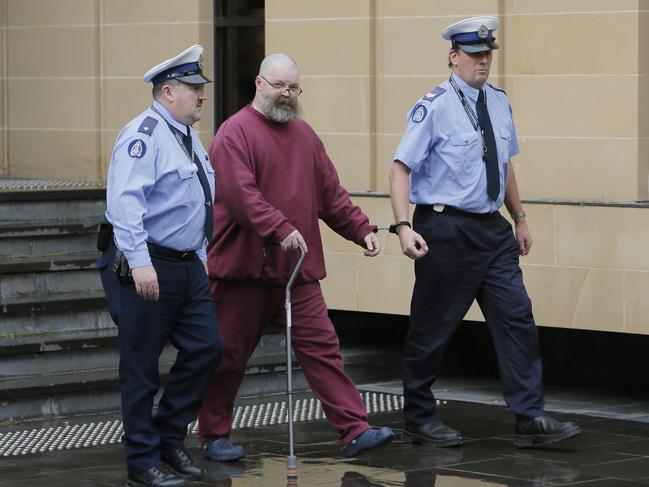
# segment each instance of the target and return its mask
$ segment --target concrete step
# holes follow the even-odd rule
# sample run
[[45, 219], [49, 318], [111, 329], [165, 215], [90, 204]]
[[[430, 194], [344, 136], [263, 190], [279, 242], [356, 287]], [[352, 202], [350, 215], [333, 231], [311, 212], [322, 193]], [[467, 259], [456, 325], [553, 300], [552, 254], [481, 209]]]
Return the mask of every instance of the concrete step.
[[41, 297], [69, 293], [78, 293], [82, 294], [102, 289], [99, 273], [93, 269], [83, 269], [55, 272], [29, 272], [17, 274], [5, 274], [0, 281], [0, 305], [15, 299], [28, 299], [33, 298], [34, 302], [39, 302]]
[[85, 228], [84, 224], [88, 218], [102, 212], [105, 207], [102, 191], [66, 191], [61, 192], [0, 194], [0, 337], [85, 330], [93, 330], [110, 327], [110, 320], [105, 310], [105, 302], [98, 272], [93, 268], [100, 253], [95, 249], [97, 228]]
[[74, 219], [83, 219], [103, 213], [106, 208], [104, 198], [105, 192], [101, 191], [81, 193], [74, 192], [58, 193], [52, 197], [42, 200], [45, 195], [36, 193], [20, 195], [4, 193], [0, 201], [0, 222], [19, 221]]
[[91, 252], [96, 251], [96, 229], [90, 230], [86, 229], [77, 233], [70, 233], [50, 235], [39, 235], [17, 236], [0, 237], [0, 258], [10, 259], [11, 258], [26, 258], [39, 256], [60, 255], [68, 253]]
[[20, 238], [42, 236], [52, 237], [66, 235], [79, 235], [95, 233], [97, 228], [85, 228], [87, 220], [86, 216], [81, 218], [70, 219], [26, 220], [0, 220], [0, 239], [22, 237]]
[[81, 251], [75, 252], [70, 251], [63, 253], [53, 253], [46, 255], [12, 255], [6, 256], [0, 255], [0, 275], [24, 273], [50, 272], [76, 270], [95, 269], [95, 263], [101, 254], [97, 251]]
[[89, 412], [93, 411], [97, 412], [115, 410], [120, 409], [120, 399], [116, 369], [111, 368], [104, 370], [94, 370], [57, 375], [12, 379], [0, 379], [0, 402], [3, 406], [0, 410], [0, 423], [17, 421], [22, 419], [47, 418], [77, 414], [85, 411]]
[[89, 331], [85, 330], [65, 333], [56, 333], [15, 336], [7, 336], [0, 338], [0, 360], [2, 364], [0, 371], [0, 377], [7, 379], [17, 379], [47, 374], [56, 375], [85, 370], [111, 368], [118, 366], [117, 345], [117, 330], [115, 326], [111, 328]]
[[103, 289], [101, 287], [82, 291], [75, 291], [52, 293], [29, 293], [6, 296], [0, 296], [0, 323], [5, 320], [13, 320], [12, 315], [17, 315], [21, 316], [30, 315], [37, 313], [46, 313], [58, 311], [73, 310], [90, 310], [105, 307], [105, 301]]
[[[105, 329], [87, 330], [78, 330], [63, 332], [37, 333], [18, 335], [6, 335], [0, 336], [0, 357], [3, 361], [8, 360], [15, 356], [22, 356], [27, 355], [31, 357], [37, 354], [43, 354], [47, 352], [74, 351], [82, 351], [94, 348], [105, 347], [113, 347], [116, 341], [117, 333], [117, 328], [113, 326]], [[5, 375], [5, 370], [0, 370], [0, 374]]]
[[105, 300], [101, 297], [98, 299], [90, 300], [93, 304], [89, 307], [83, 308], [77, 305], [61, 309], [45, 309], [45, 312], [33, 311], [0, 313], [0, 337], [49, 334], [60, 332], [64, 333], [81, 331], [85, 330], [90, 331], [113, 327], [113, 323], [105, 307]]
[[[2, 370], [0, 370], [0, 378], [11, 380], [18, 380], [41, 377], [48, 378], [64, 374], [72, 374], [90, 372], [96, 370], [113, 369], [117, 370], [119, 363], [119, 356], [117, 348], [117, 334], [108, 337], [109, 330], [103, 339], [95, 338], [87, 338], [83, 340], [71, 340], [64, 344], [66, 348], [55, 349], [55, 341], [50, 349], [34, 353], [16, 354], [7, 354], [0, 356], [2, 363]], [[165, 349], [160, 360], [164, 363], [173, 361], [177, 351], [169, 345]]]
[[[23, 375], [19, 377], [5, 377], [0, 379], [0, 422], [21, 419], [96, 412], [119, 409], [120, 403], [118, 381], [117, 353], [114, 349], [114, 366], [84, 368], [82, 363], [78, 368], [56, 373], [50, 371]], [[285, 339], [283, 335], [269, 334], [264, 336], [261, 343], [249, 361], [243, 383], [239, 391], [239, 397], [283, 393], [286, 389], [286, 370]], [[342, 349], [347, 372], [356, 383], [382, 380], [399, 376], [400, 364], [399, 351], [383, 348], [367, 349], [353, 347]], [[176, 351], [169, 346], [160, 361], [160, 375], [163, 384], [174, 359]], [[294, 391], [307, 390], [308, 385], [294, 357]], [[41, 355], [55, 355], [67, 361], [65, 353], [44, 351]], [[26, 340], [24, 347], [29, 350], [36, 346], [37, 341]], [[99, 334], [94, 340], [95, 345], [102, 339], [109, 340], [116, 338]], [[78, 345], [67, 344], [69, 354], [79, 350]], [[2, 356], [3, 364], [6, 357]]]

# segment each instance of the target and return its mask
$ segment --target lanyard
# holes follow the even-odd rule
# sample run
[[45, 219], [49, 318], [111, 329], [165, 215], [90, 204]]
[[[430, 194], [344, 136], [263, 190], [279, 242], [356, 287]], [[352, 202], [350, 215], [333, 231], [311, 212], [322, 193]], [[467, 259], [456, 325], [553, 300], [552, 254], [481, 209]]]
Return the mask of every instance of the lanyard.
[[161, 116], [166, 123], [172, 133], [176, 139], [183, 151], [190, 160], [190, 162], [195, 163], [194, 158], [194, 151], [193, 144], [192, 142], [191, 155], [182, 139], [183, 135], [178, 129], [171, 125], [164, 115], [157, 110], [154, 106], [151, 106], [151, 109]]
[[[479, 129], [479, 121], [478, 117], [472, 108], [467, 101], [464, 94], [455, 81], [452, 76], [448, 79], [451, 85], [459, 98], [472, 125], [477, 132]], [[483, 148], [483, 157], [487, 152], [487, 148], [486, 146], [484, 132], [480, 130], [482, 138]], [[484, 92], [484, 101], [486, 105], [486, 89]]]
[[[477, 132], [479, 125], [478, 118], [476, 114], [468, 103], [464, 94], [455, 81], [452, 76], [448, 79], [451, 85], [459, 98], [472, 125]], [[485, 98], [485, 104], [486, 102], [486, 90], [484, 94]]]

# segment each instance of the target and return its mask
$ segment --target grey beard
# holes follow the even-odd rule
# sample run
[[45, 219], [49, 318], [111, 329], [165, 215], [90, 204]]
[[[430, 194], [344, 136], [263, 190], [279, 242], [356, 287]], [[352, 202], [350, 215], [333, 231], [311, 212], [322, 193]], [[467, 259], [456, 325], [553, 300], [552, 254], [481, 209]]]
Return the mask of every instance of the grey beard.
[[262, 100], [261, 105], [262, 110], [267, 117], [275, 122], [284, 124], [301, 116], [301, 108], [297, 102], [293, 103], [278, 103], [277, 100], [270, 97]]

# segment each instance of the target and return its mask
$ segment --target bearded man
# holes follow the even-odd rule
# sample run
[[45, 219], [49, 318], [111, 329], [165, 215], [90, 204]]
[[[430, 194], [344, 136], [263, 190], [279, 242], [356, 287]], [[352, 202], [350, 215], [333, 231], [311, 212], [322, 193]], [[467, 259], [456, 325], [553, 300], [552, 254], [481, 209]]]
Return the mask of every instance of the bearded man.
[[322, 220], [337, 233], [364, 248], [366, 256], [378, 256], [380, 245], [366, 215], [351, 202], [348, 192], [341, 186], [338, 176], [321, 140], [307, 123], [299, 119], [299, 72], [295, 61], [285, 54], [277, 53], [264, 58], [255, 81], [256, 91], [253, 102], [225, 121], [210, 144], [209, 153], [215, 172], [217, 191], [214, 210], [215, 233], [208, 250], [208, 268], [225, 353], [206, 394], [199, 416], [199, 436], [205, 457], [217, 461], [238, 460], [245, 455], [244, 449], [230, 441], [234, 400], [245, 372], [246, 363], [269, 324], [284, 331], [285, 319], [283, 307], [286, 284], [298, 258], [297, 247], [308, 253], [292, 290], [292, 345], [310, 387], [321, 402], [328, 421], [339, 432], [342, 455], [349, 457], [390, 442], [394, 435], [390, 428], [372, 429], [367, 421], [366, 409], [355, 386], [344, 370], [337, 336], [329, 318], [319, 282], [326, 274], [318, 218]]

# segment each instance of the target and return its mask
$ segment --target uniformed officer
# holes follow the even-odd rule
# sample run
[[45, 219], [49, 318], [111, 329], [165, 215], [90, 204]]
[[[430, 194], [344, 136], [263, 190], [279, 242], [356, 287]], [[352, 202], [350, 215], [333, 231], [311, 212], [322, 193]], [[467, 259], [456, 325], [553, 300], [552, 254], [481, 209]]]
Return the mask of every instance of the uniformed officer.
[[[518, 255], [527, 255], [533, 243], [525, 218], [510, 157], [519, 153], [511, 110], [506, 93], [487, 83], [494, 49], [498, 48], [493, 34], [500, 24], [497, 17], [476, 17], [457, 22], [442, 31], [443, 38], [451, 41], [449, 56], [450, 77], [419, 100], [409, 112], [406, 130], [398, 147], [390, 173], [391, 198], [395, 221], [392, 229], [398, 234], [403, 253], [415, 261], [416, 280], [411, 303], [410, 326], [404, 350], [404, 439], [416, 442], [427, 442], [439, 446], [460, 445], [462, 434], [445, 426], [438, 417], [431, 388], [439, 372], [444, 350], [475, 298], [484, 315], [495, 345], [505, 401], [516, 416], [514, 444], [518, 447], [531, 447], [566, 439], [578, 434], [580, 430], [574, 423], [561, 423], [545, 415], [539, 342], [530, 300], [523, 284]], [[514, 222], [514, 232], [498, 210], [504, 203]], [[408, 201], [416, 205], [412, 226], [408, 220]]]
[[[125, 451], [128, 469], [126, 486], [178, 487], [187, 485], [188, 478], [202, 478], [203, 470], [194, 464], [183, 445], [188, 424], [196, 418], [206, 386], [220, 360], [222, 349], [206, 272], [206, 243], [212, 232], [212, 207], [214, 195], [213, 171], [206, 152], [192, 127], [201, 117], [202, 105], [205, 100], [204, 84], [210, 82], [202, 73], [202, 46], [196, 45], [150, 69], [143, 80], [153, 84], [153, 103], [122, 129], [116, 140], [108, 172], [106, 218], [112, 225], [114, 236], [98, 263], [110, 313], [119, 330], [120, 378]], [[178, 351], [154, 417], [152, 413], [154, 398], [159, 388], [158, 360], [168, 339]]]

